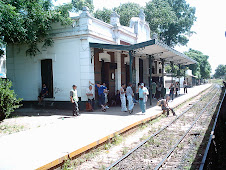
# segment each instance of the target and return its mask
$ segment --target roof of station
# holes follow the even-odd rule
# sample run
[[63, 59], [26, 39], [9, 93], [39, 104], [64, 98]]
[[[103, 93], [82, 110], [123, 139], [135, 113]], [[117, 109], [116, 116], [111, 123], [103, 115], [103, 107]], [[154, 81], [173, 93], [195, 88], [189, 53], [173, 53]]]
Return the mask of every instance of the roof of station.
[[155, 39], [152, 40], [146, 41], [144, 42], [131, 45], [122, 45], [108, 44], [94, 43], [90, 43], [90, 47], [96, 48], [107, 49], [125, 51], [134, 51], [135, 56], [150, 56], [155, 57], [153, 58], [157, 60], [164, 59], [165, 61], [166, 62], [171, 62], [171, 61], [176, 64], [187, 65], [198, 63], [196, 61], [190, 58], [184, 54], [179, 52], [175, 50], [163, 43], [162, 43]]

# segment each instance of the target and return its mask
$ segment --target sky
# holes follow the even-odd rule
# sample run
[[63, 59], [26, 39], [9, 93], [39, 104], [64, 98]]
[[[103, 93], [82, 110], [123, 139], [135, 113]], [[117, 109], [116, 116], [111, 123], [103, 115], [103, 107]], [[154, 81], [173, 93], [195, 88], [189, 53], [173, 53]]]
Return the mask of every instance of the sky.
[[[201, 51], [204, 54], [209, 56], [209, 62], [212, 68], [212, 75], [219, 64], [223, 64], [226, 65], [226, 39], [225, 35], [226, 27], [226, 0], [186, 0], [191, 6], [196, 7], [196, 15], [197, 19], [195, 23], [192, 27], [192, 31], [197, 32], [190, 37], [189, 38], [189, 43], [185, 46], [176, 46], [175, 49], [181, 52], [188, 51], [189, 47], [190, 48]], [[147, 2], [151, 0], [93, 0], [95, 9], [102, 9], [103, 7], [108, 8], [112, 8], [118, 6], [123, 3], [132, 2], [137, 3], [144, 7]], [[69, 2], [72, 0], [58, 0], [53, 4], [57, 5]]]

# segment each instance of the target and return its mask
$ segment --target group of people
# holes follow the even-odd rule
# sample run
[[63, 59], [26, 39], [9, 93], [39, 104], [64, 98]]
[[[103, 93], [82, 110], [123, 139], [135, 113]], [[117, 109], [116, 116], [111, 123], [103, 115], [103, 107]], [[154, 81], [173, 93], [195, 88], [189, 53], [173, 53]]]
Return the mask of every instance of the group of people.
[[158, 101], [161, 97], [164, 98], [165, 96], [165, 89], [162, 84], [163, 83], [157, 82], [152, 82], [152, 98], [156, 98]]
[[[176, 83], [171, 83], [170, 88], [169, 86], [170, 91], [169, 95], [173, 101], [174, 98], [174, 94], [176, 98], [179, 94], [180, 96], [180, 83], [178, 82], [174, 82]], [[188, 84], [187, 86], [187, 82], [185, 79], [183, 82], [184, 92], [185, 95], [187, 92]]]
[[174, 93], [176, 98], [179, 94], [180, 96], [180, 86], [179, 82], [175, 82], [175, 84], [173, 83], [172, 82], [169, 88], [170, 92], [169, 94], [172, 100], [174, 100]]
[[[134, 93], [132, 87], [133, 86], [130, 82], [126, 89], [126, 85], [124, 84], [123, 83], [120, 89], [120, 93], [121, 107], [121, 111], [123, 112], [127, 112], [128, 110], [131, 115], [133, 113], [134, 103], [136, 103], [136, 100], [134, 98]], [[138, 90], [137, 88], [136, 92], [139, 97], [139, 105], [142, 112], [143, 113], [145, 113], [146, 109], [146, 103], [148, 99], [149, 92], [147, 88], [144, 85], [144, 83], [138, 83]], [[126, 101], [126, 97], [128, 101], [128, 108], [127, 110]]]
[[[107, 88], [105, 83], [101, 84], [100, 83], [94, 84], [90, 82], [89, 88], [86, 90], [86, 94], [88, 99], [89, 108], [89, 112], [94, 110], [95, 100], [95, 90], [93, 87], [97, 88], [98, 94], [99, 104], [101, 107], [103, 112], [104, 111], [109, 108], [106, 103], [107, 103], [107, 96], [109, 92]], [[122, 84], [120, 89], [118, 92], [121, 103], [121, 111], [123, 112], [127, 112], [127, 111], [131, 114], [133, 113], [134, 103], [136, 103], [135, 96], [134, 92], [132, 87], [133, 87], [132, 83], [128, 83], [130, 84], [126, 87], [126, 84]], [[148, 99], [149, 92], [144, 83], [138, 83], [138, 87], [136, 91], [139, 101], [139, 105], [141, 110], [143, 114], [146, 112], [146, 103]], [[79, 116], [79, 107], [78, 102], [79, 100], [77, 92], [77, 86], [73, 84], [71, 92], [70, 93], [70, 100], [73, 106], [73, 116]], [[167, 115], [168, 115], [170, 110], [172, 110], [172, 111], [175, 116], [175, 112], [172, 109], [168, 107], [168, 102], [170, 98], [170, 96], [169, 96], [165, 99], [159, 100], [162, 107], [162, 110], [167, 111]], [[39, 96], [39, 104], [48, 94], [48, 89], [44, 83], [41, 92]], [[126, 102], [126, 98], [128, 102], [128, 109], [126, 103]]]

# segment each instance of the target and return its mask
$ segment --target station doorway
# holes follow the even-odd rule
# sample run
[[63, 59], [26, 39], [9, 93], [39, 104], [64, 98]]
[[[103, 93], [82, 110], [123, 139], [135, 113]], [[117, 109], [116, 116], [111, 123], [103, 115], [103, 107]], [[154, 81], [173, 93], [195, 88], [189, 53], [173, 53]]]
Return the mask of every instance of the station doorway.
[[53, 98], [53, 78], [52, 63], [52, 59], [44, 59], [46, 60], [41, 60], [41, 72], [42, 84], [45, 83], [47, 88], [48, 88], [48, 96], [45, 97], [49, 98]]

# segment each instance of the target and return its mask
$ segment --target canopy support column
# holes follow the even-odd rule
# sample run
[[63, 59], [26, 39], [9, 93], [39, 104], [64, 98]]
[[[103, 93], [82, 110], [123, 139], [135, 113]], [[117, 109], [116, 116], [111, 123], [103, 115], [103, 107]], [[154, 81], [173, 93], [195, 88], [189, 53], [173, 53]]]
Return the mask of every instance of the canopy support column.
[[162, 79], [163, 89], [164, 87], [164, 82], [165, 84], [164, 79], [164, 68], [165, 70], [164, 66], [165, 62], [164, 59], [161, 59], [162, 67]]
[[149, 95], [150, 97], [149, 96], [150, 100], [150, 105], [152, 105], [152, 70], [153, 56], [151, 55], [149, 55], [149, 76], [150, 74], [149, 79]]
[[130, 83], [133, 83], [133, 77], [132, 70], [134, 55], [134, 51], [132, 50], [130, 50], [129, 53], [130, 60], [129, 65], [130, 79]]
[[180, 88], [180, 84], [181, 72], [181, 64], [179, 64], [179, 90]]
[[173, 61], [170, 61], [171, 68], [171, 72], [172, 76], [171, 74], [172, 80], [171, 78], [171, 83], [173, 83], [174, 70], [174, 65]]

